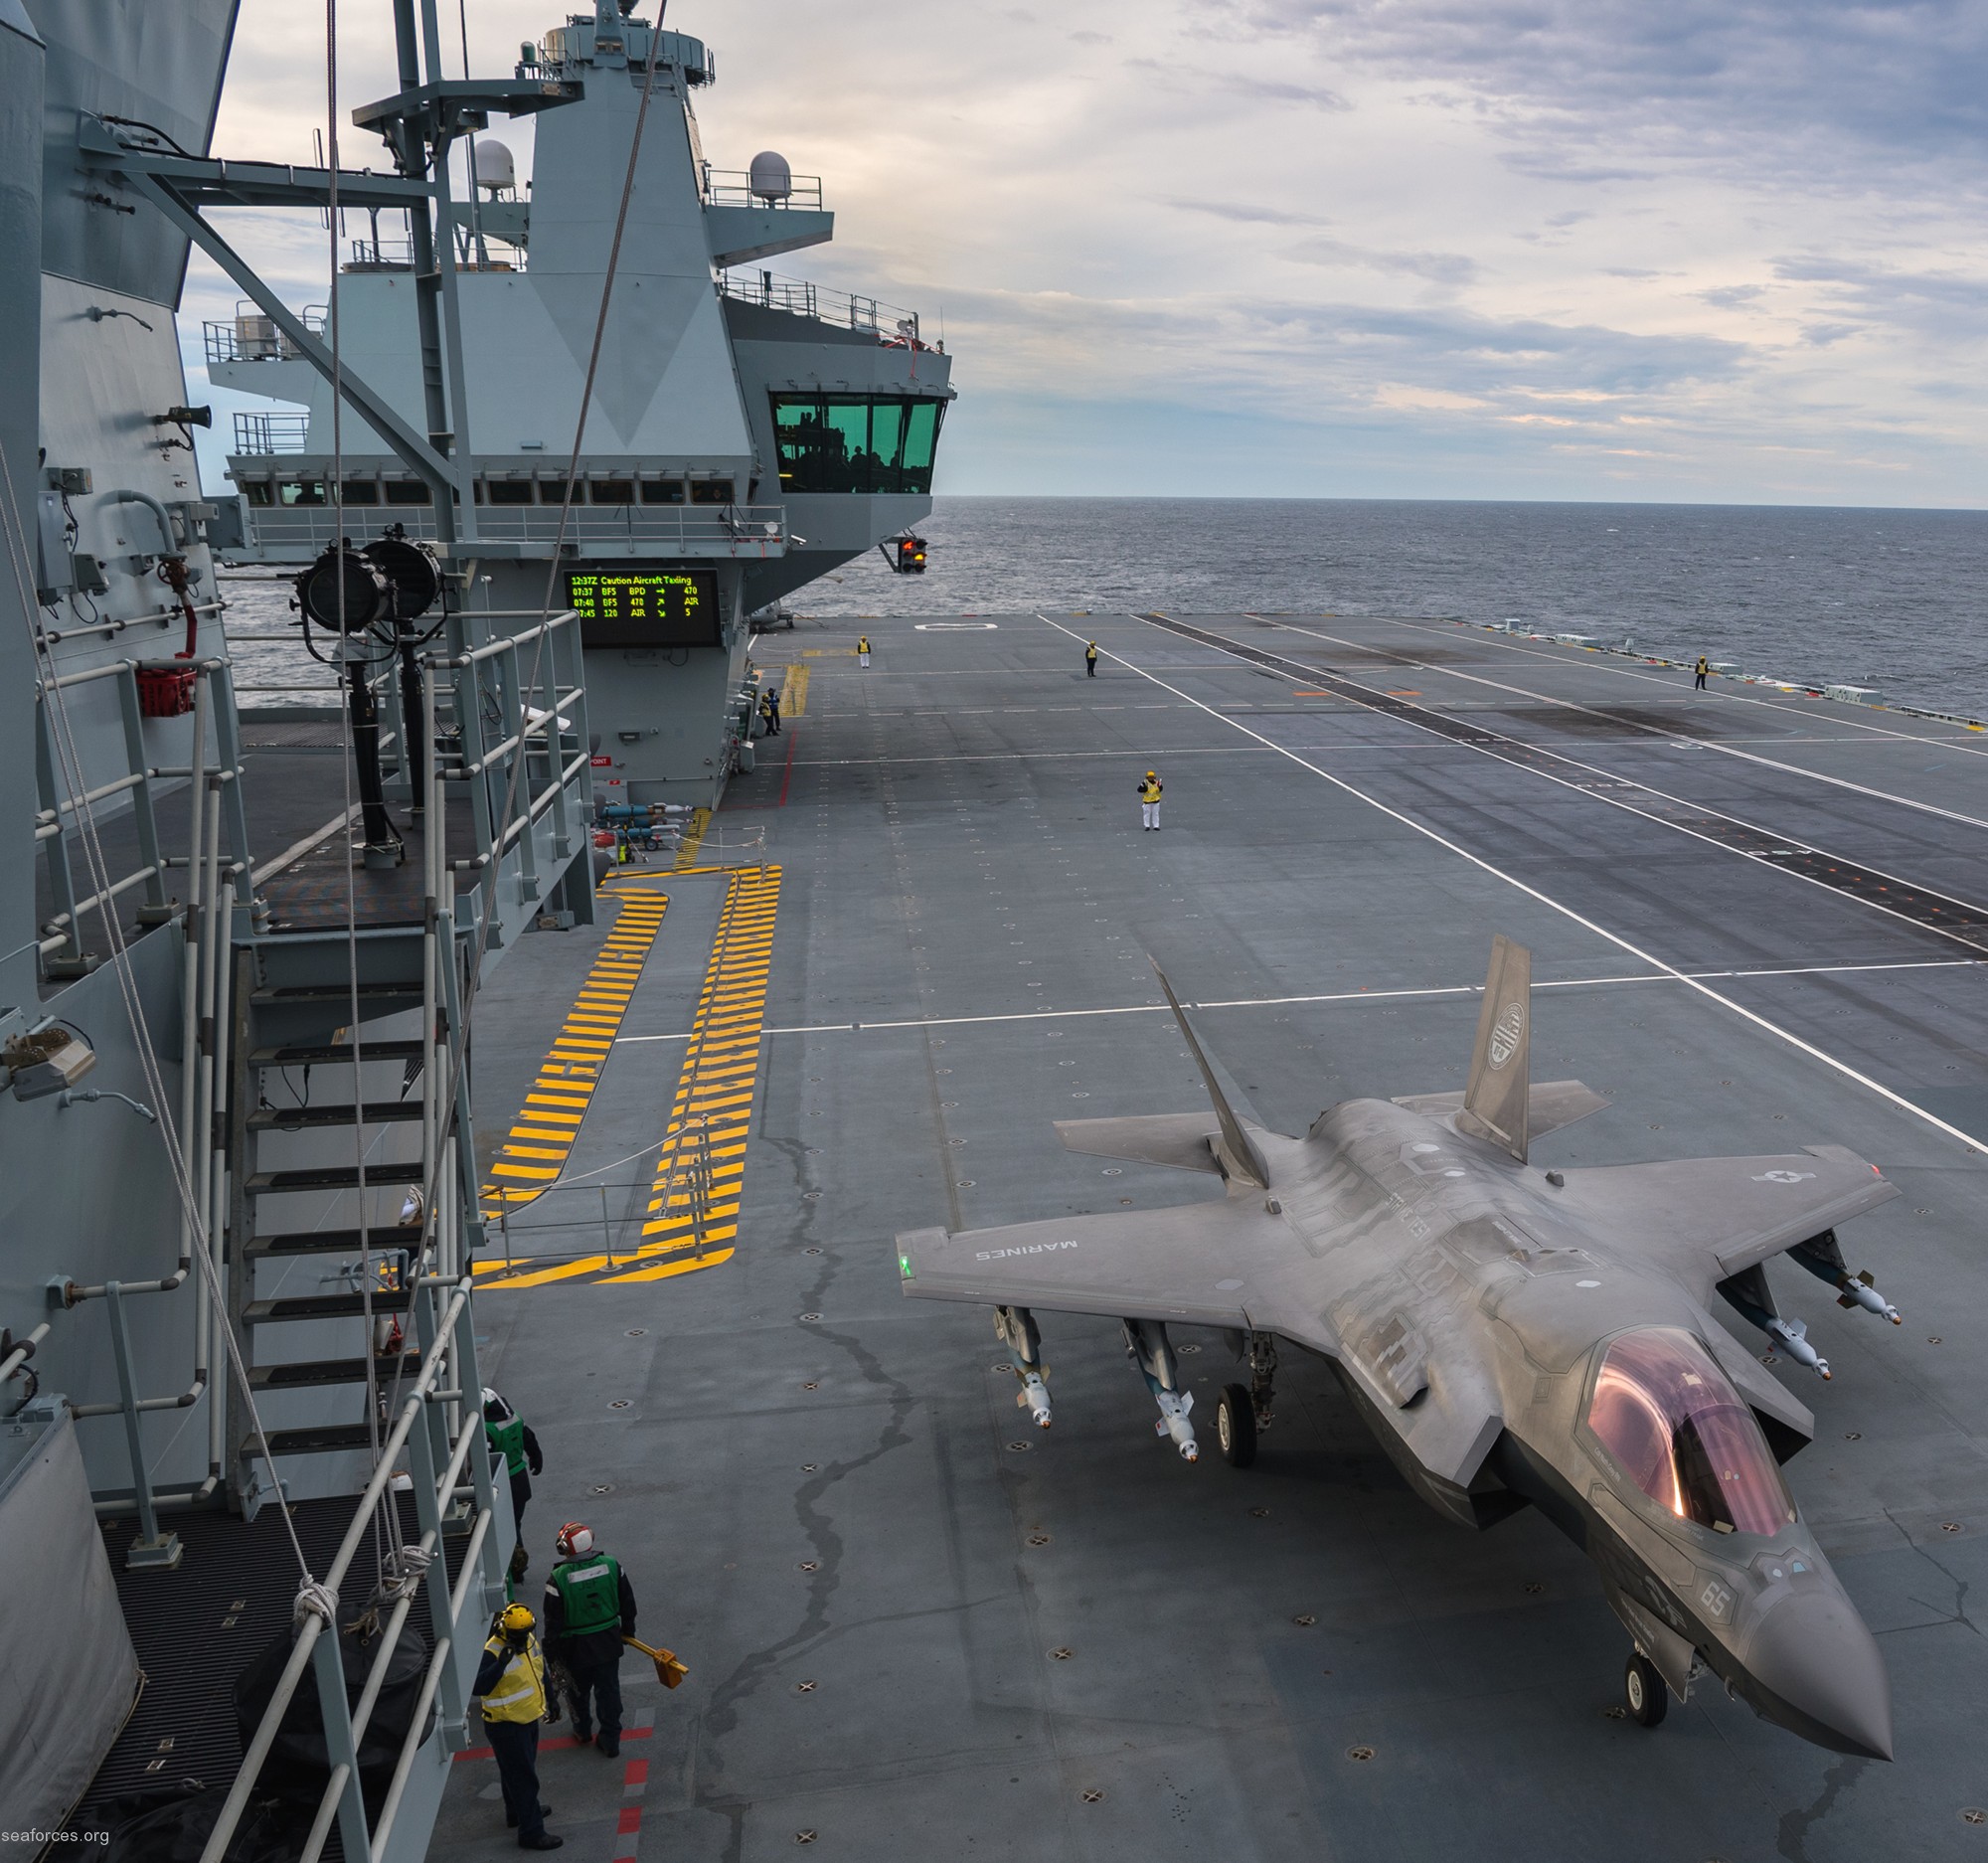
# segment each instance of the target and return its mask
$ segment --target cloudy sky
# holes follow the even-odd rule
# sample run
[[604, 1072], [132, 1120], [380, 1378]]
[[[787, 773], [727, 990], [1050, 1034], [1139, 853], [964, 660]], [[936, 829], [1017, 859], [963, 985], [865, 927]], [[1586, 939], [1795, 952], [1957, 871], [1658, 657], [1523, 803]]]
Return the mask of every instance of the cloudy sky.
[[[1011, 7], [883, 0], [673, 0], [667, 22], [714, 47], [720, 82], [698, 101], [706, 154], [728, 168], [770, 146], [825, 182], [837, 242], [775, 264], [941, 318], [960, 393], [941, 451], [941, 490], [956, 492], [1518, 498], [1978, 506], [1988, 502], [1988, 295], [1979, 229], [1988, 182], [1983, 0], [1047, 0]], [[322, 13], [287, 0], [246, 0], [217, 150], [304, 160], [323, 110]], [[323, 295], [323, 235], [307, 219], [241, 224], [241, 240], [299, 299]], [[559, 15], [529, 0], [465, 0], [473, 68], [496, 73]], [[342, 82], [349, 103], [387, 91], [385, 0], [344, 0]], [[235, 292], [196, 262], [186, 321], [228, 312]], [[348, 164], [379, 162], [353, 135]], [[528, 159], [528, 129], [500, 130]]]

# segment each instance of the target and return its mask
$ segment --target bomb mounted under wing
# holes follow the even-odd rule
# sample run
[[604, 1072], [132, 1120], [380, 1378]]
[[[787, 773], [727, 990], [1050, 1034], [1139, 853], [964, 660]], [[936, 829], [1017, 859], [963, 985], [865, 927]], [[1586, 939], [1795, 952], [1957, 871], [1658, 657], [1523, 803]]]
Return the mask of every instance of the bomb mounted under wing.
[[1764, 1716], [1827, 1749], [1891, 1759], [1891, 1693], [1882, 1655], [1796, 1510], [1778, 1466], [1812, 1438], [1813, 1418], [1712, 1313], [1715, 1294], [1826, 1378], [1801, 1322], [1778, 1312], [1762, 1265], [1784, 1253], [1851, 1304], [1897, 1320], [1870, 1280], [1845, 1270], [1834, 1228], [1897, 1194], [1874, 1166], [1845, 1149], [1544, 1172], [1527, 1164], [1530, 1140], [1608, 1104], [1578, 1082], [1531, 1082], [1530, 952], [1497, 937], [1464, 1092], [1340, 1102], [1296, 1139], [1263, 1127], [1160, 978], [1208, 1087], [1210, 1110], [1058, 1124], [1072, 1150], [1218, 1173], [1228, 1192], [1220, 1201], [952, 1234], [931, 1228], [898, 1238], [905, 1294], [992, 1305], [1037, 1423], [1053, 1422], [1035, 1309], [1117, 1316], [1160, 1413], [1155, 1428], [1193, 1461], [1200, 1446], [1167, 1330], [1170, 1323], [1221, 1328], [1250, 1367], [1250, 1382], [1223, 1391], [1215, 1426], [1226, 1458], [1246, 1466], [1269, 1413], [1279, 1345], [1322, 1354], [1411, 1488], [1452, 1519], [1481, 1529], [1532, 1503], [1589, 1554], [1633, 1644], [1624, 1679], [1629, 1712], [1650, 1727], [1708, 1671]]

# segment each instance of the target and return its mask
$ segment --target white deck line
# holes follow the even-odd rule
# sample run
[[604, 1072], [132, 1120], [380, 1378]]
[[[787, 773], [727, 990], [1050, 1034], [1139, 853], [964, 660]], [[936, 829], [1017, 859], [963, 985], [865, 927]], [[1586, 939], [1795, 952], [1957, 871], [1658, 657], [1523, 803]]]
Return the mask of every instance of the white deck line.
[[[1988, 821], [1915, 798], [1905, 796], [1796, 765], [1709, 739], [1682, 740], [1658, 727], [1636, 722], [1631, 727], [1656, 740], [1711, 750], [1767, 767], [1978, 828], [1988, 830]], [[1397, 656], [1402, 664], [1422, 673], [1465, 681], [1605, 720], [1608, 715], [1581, 703], [1415, 659], [1405, 652]], [[1279, 628], [1333, 643], [1366, 650], [1375, 650], [1365, 643], [1353, 641], [1312, 628], [1299, 626], [1287, 621], [1277, 620], [1271, 623]], [[1269, 618], [1244, 611], [1245, 617], [1261, 621]], [[1546, 746], [1539, 746], [1557, 755], [1565, 755]], [[1922, 739], [1910, 738], [1910, 742], [1925, 743]], [[1380, 651], [1393, 651], [1384, 647]]]
[[[1853, 974], [1862, 972], [1974, 967], [1988, 959], [1938, 959], [1890, 962], [1771, 967], [1680, 973], [1661, 971], [1601, 977], [1534, 980], [1534, 990], [1574, 989], [1681, 980], [1735, 980], [1788, 976]], [[1017, 1012], [767, 1027], [760, 1032], [766, 1037], [978, 1025], [1170, 1012], [1164, 1003]], [[1197, 1001], [1185, 1005], [1197, 1010], [1374, 1002], [1481, 994], [1482, 983]], [[615, 1037], [615, 1045], [688, 1041], [690, 1031]]]

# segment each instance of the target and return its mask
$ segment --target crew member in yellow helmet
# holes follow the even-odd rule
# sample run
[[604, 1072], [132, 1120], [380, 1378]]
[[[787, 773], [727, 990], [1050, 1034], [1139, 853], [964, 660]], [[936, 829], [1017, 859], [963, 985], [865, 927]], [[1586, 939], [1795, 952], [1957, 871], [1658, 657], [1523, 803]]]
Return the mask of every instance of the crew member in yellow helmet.
[[1139, 793], [1142, 811], [1142, 825], [1144, 829], [1156, 831], [1160, 828], [1159, 814], [1163, 787], [1154, 770], [1148, 770], [1139, 786]]
[[528, 1607], [514, 1602], [501, 1612], [491, 1633], [471, 1693], [481, 1699], [485, 1732], [496, 1760], [508, 1824], [518, 1829], [520, 1849], [547, 1850], [563, 1847], [563, 1838], [546, 1831], [544, 1819], [551, 1808], [541, 1803], [536, 1766], [540, 1726], [547, 1716], [546, 1666], [535, 1632], [535, 1616]]

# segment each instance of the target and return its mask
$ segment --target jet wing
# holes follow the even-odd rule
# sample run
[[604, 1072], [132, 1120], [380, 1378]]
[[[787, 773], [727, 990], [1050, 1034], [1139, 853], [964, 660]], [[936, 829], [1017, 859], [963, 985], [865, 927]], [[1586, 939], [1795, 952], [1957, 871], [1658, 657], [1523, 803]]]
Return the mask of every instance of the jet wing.
[[958, 1233], [931, 1228], [897, 1237], [903, 1292], [908, 1296], [1238, 1328], [1250, 1327], [1249, 1305], [1261, 1310], [1290, 1267], [1309, 1258], [1285, 1222], [1253, 1199], [1213, 1201], [1159, 1210], [1074, 1217]]
[[1665, 1261], [1701, 1301], [1708, 1300], [1718, 1281], [1880, 1205], [1900, 1193], [1874, 1166], [1843, 1146], [1815, 1146], [1791, 1155], [1680, 1160], [1565, 1172], [1567, 1212]]

